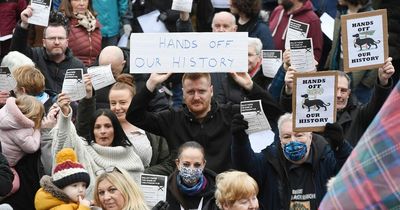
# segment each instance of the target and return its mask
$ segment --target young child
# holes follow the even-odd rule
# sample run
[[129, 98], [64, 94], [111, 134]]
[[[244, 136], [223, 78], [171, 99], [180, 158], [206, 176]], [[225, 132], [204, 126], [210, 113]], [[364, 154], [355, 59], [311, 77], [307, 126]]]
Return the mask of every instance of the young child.
[[77, 156], [73, 149], [69, 148], [64, 148], [57, 153], [56, 158], [56, 166], [52, 177], [46, 175], [42, 177], [40, 183], [41, 187], [37, 192], [35, 196], [35, 208], [38, 210], [47, 210], [52, 209], [57, 210], [66, 209], [77, 210], [75, 209], [83, 210], [90, 209], [90, 201], [84, 199], [86, 195], [86, 189], [90, 182], [90, 177], [88, 173], [84, 168], [77, 160]]
[[21, 95], [16, 99], [12, 97], [8, 98], [4, 107], [0, 109], [0, 138], [3, 154], [6, 158], [14, 174], [13, 188], [11, 194], [19, 189], [19, 178], [14, 168], [13, 168], [24, 155], [28, 153], [34, 153], [40, 148], [40, 131], [41, 123], [44, 113], [44, 105], [33, 96], [25, 95]]

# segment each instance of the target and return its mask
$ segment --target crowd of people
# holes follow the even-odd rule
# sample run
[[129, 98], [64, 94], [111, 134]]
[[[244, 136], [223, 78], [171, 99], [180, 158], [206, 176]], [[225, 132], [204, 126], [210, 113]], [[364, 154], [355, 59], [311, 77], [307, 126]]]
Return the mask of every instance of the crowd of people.
[[[32, 209], [47, 210], [53, 209], [156, 210], [201, 209], [205, 210], [318, 209], [328, 191], [327, 182], [337, 175], [398, 82], [400, 63], [399, 18], [396, 14], [400, 7], [395, 0], [339, 0], [335, 1], [303, 0], [194, 0], [191, 13], [171, 9], [173, 0], [52, 0], [48, 27], [33, 26], [28, 21], [36, 10], [26, 0], [0, 1], [0, 59], [2, 68], [8, 68], [16, 84], [13, 90], [0, 90], [0, 209], [28, 210]], [[170, 32], [184, 33], [197, 32], [248, 32], [248, 68], [246, 72], [215, 73], [194, 72], [130, 74], [130, 46], [118, 46], [119, 39], [132, 33], [144, 33], [139, 20], [140, 16], [156, 10], [160, 13], [156, 20], [162, 22]], [[309, 25], [307, 37], [312, 38], [315, 66], [314, 71], [337, 71], [335, 118], [333, 123], [326, 123], [322, 132], [298, 131], [293, 129], [292, 101], [296, 68], [291, 65], [291, 51], [285, 47], [288, 24], [293, 19]], [[380, 8], [387, 9], [389, 25], [389, 55], [378, 69], [344, 72], [341, 20], [342, 15], [371, 11]], [[260, 152], [254, 152], [247, 131], [249, 123], [240, 112], [240, 101], [259, 100], [272, 131], [270, 144]], [[153, 206], [148, 205], [140, 185], [141, 174], [167, 175], [167, 197]], [[82, 69], [85, 97], [78, 101], [73, 101], [70, 95], [62, 91], [67, 69]], [[87, 72], [88, 67], [110, 64], [115, 83], [97, 90], [93, 86], [92, 75]], [[274, 76], [266, 76], [264, 72], [262, 50], [282, 50], [282, 64]], [[333, 41], [322, 32], [320, 16], [325, 12], [335, 19]]]

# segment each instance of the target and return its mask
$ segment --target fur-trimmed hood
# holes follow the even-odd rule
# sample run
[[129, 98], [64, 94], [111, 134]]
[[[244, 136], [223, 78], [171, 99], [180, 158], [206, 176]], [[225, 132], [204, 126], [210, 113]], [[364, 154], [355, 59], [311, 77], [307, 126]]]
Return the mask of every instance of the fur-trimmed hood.
[[46, 175], [41, 178], [40, 183], [41, 187], [36, 194], [34, 204], [35, 202], [35, 208], [38, 210], [45, 210], [53, 208], [57, 206], [70, 203], [72, 205], [76, 205], [76, 206], [75, 210], [78, 206], [77, 204], [71, 202], [71, 201], [65, 193], [60, 189], [53, 184], [52, 179], [50, 176]]

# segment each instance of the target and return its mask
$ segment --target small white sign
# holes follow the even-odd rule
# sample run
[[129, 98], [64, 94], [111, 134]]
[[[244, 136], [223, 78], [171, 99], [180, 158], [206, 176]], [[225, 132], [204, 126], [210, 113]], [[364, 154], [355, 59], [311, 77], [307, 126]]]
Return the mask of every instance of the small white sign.
[[292, 19], [291, 18], [288, 24], [288, 27], [285, 40], [285, 49], [289, 49], [290, 45], [290, 40], [296, 40], [303, 39], [307, 38], [307, 36], [309, 28], [309, 24], [305, 23]]
[[9, 91], [13, 90], [16, 88], [17, 84], [10, 71], [8, 67], [5, 67], [1, 66], [0, 69], [0, 90], [4, 90]]
[[320, 18], [321, 24], [321, 29], [324, 34], [331, 40], [333, 40], [334, 31], [335, 21], [329, 14], [325, 13], [324, 12]]
[[115, 83], [116, 82], [114, 77], [112, 73], [111, 64], [108, 65], [98, 66], [91, 67], [87, 69], [87, 72], [91, 75], [92, 79], [92, 83], [94, 90], [97, 90], [108, 86]]
[[174, 10], [186, 12], [190, 13], [192, 9], [192, 6], [193, 0], [173, 0], [172, 7], [171, 9]]
[[292, 68], [296, 70], [298, 72], [305, 72], [312, 71], [316, 69], [314, 61], [313, 47], [312, 40], [311, 38], [305, 38], [307, 39], [297, 40], [291, 40], [290, 42], [291, 58], [290, 60]]
[[262, 53], [263, 58], [262, 63], [262, 68], [264, 76], [271, 78], [273, 78], [276, 76], [275, 75], [281, 66], [282, 64], [282, 50], [263, 50]]
[[148, 73], [155, 72], [159, 73], [168, 72], [247, 72], [248, 68], [248, 37], [246, 32], [227, 32], [225, 33], [133, 33], [131, 34], [130, 43], [130, 73]]
[[138, 17], [137, 19], [142, 29], [143, 33], [159, 33], [168, 32], [168, 30], [163, 22], [164, 21], [159, 20], [160, 13], [159, 10], [154, 10], [154, 11]]
[[140, 181], [140, 186], [144, 195], [145, 200], [147, 204], [149, 207], [153, 207], [160, 201], [166, 201], [167, 185], [167, 176], [158, 175], [150, 174], [141, 174]]
[[51, 5], [51, 0], [31, 0], [31, 5], [33, 12], [31, 17], [29, 18], [28, 19], [28, 23], [47, 27], [48, 25], [50, 13]]
[[240, 109], [241, 113], [244, 117], [244, 119], [248, 122], [249, 128], [245, 131], [249, 134], [262, 131], [269, 130], [271, 129], [270, 125], [264, 112], [262, 107], [261, 100], [253, 100], [249, 101], [242, 101], [240, 104]]
[[70, 97], [72, 101], [76, 101], [81, 99], [85, 97], [86, 96], [86, 92], [85, 85], [83, 79], [83, 69], [68, 69], [66, 72], [64, 79], [62, 90], [63, 93], [67, 93]]

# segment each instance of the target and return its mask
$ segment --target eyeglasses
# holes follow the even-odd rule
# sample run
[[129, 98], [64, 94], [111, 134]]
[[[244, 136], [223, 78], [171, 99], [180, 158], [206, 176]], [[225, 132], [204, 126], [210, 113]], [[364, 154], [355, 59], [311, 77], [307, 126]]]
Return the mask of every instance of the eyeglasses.
[[96, 176], [99, 176], [105, 173], [111, 173], [115, 171], [116, 171], [120, 173], [122, 172], [115, 166], [109, 166], [109, 167], [97, 170], [95, 173]]
[[49, 40], [53, 42], [55, 42], [57, 40], [60, 42], [62, 42], [66, 40], [68, 38], [62, 37], [46, 37], [48, 38], [43, 38]]

